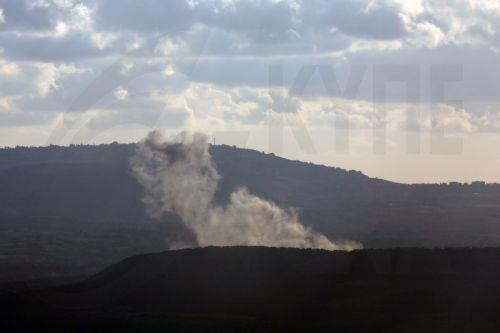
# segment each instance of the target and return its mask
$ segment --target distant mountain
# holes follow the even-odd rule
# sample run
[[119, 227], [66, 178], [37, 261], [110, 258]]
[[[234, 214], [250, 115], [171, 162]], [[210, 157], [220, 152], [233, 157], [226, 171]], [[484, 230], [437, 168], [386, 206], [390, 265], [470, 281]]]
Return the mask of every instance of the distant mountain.
[[[129, 160], [135, 150], [135, 144], [114, 144], [109, 145], [29, 148], [24, 147], [0, 149], [0, 245], [3, 251], [0, 257], [0, 272], [3, 263], [22, 262], [36, 263], [39, 270], [46, 271], [47, 262], [59, 268], [50, 273], [56, 275], [62, 272], [82, 272], [73, 268], [75, 264], [85, 267], [85, 272], [91, 272], [124, 257], [149, 251], [159, 251], [167, 248], [168, 244], [193, 239], [191, 233], [183, 227], [176, 216], [171, 216], [160, 222], [148, 218], [141, 200], [142, 189], [132, 176], [129, 167]], [[465, 184], [406, 185], [368, 177], [359, 172], [289, 160], [252, 150], [221, 145], [211, 146], [210, 150], [222, 178], [217, 195], [219, 201], [224, 202], [237, 186], [246, 186], [250, 192], [285, 207], [297, 207], [303, 222], [332, 239], [350, 239], [360, 241], [366, 247], [422, 247], [495, 246], [500, 244], [500, 185], [479, 183]], [[81, 259], [77, 261], [69, 253]]]
[[82, 282], [18, 294], [6, 294], [0, 298], [0, 309], [3, 317], [10, 320], [1, 322], [6, 332], [15, 328], [29, 330], [87, 331], [109, 329], [124, 331], [160, 330], [190, 332], [194, 331], [235, 332], [271, 331], [408, 332], [497, 332], [500, 327], [498, 312], [500, 305], [500, 249], [407, 249], [365, 250], [352, 252], [250, 247], [229, 247], [171, 251], [132, 257], [110, 267]]

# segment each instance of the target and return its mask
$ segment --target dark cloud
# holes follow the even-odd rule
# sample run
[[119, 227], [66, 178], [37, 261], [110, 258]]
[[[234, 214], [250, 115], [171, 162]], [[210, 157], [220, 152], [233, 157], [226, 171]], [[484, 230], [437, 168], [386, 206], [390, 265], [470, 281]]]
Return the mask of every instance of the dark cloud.
[[239, 1], [225, 3], [217, 1], [201, 1], [190, 7], [186, 1], [180, 0], [169, 1], [151, 0], [144, 1], [123, 0], [119, 1], [106, 1], [98, 3], [95, 19], [99, 27], [113, 31], [124, 29], [139, 32], [150, 32], [164, 33], [177, 30], [188, 29], [196, 24], [237, 32], [243, 37], [258, 43], [281, 43], [307, 35], [312, 28], [322, 32], [335, 28], [347, 35], [363, 38], [376, 39], [393, 39], [400, 38], [406, 34], [404, 23], [396, 7], [381, 4], [370, 9], [365, 2], [331, 1], [318, 0], [300, 2], [298, 6], [290, 2], [265, 0]]
[[146, 0], [142, 1], [130, 0], [119, 0], [117, 1], [101, 1], [97, 4], [95, 18], [97, 28], [115, 31], [124, 29], [147, 33], [165, 33], [171, 30], [184, 29], [189, 28], [196, 20], [195, 13], [185, 0], [171, 0], [167, 1], [157, 0]]
[[93, 44], [89, 37], [81, 34], [72, 34], [62, 37], [57, 37], [45, 36], [41, 37], [30, 35], [0, 34], [0, 44], [4, 51], [4, 57], [13, 60], [50, 62], [67, 61], [75, 61], [91, 57], [102, 57], [117, 51], [110, 48], [100, 50], [97, 46]]
[[13, 30], [42, 31], [51, 29], [53, 25], [53, 19], [56, 13], [51, 7], [34, 6], [25, 0], [0, 0], [0, 6], [3, 10], [5, 20], [4, 24], [0, 24], [0, 31]]
[[327, 30], [333, 28], [337, 29], [346, 35], [370, 39], [379, 39], [383, 40], [400, 38], [406, 35], [405, 27], [401, 17], [397, 8], [382, 4], [373, 5], [373, 8], [369, 8], [367, 3], [360, 1], [332, 1], [316, 0], [303, 3], [303, 9], [304, 25], [308, 27], [315, 27], [320, 30]]
[[293, 20], [295, 13], [288, 2], [277, 2], [266, 0], [260, 0], [258, 1], [237, 1], [230, 7], [219, 11], [217, 15], [208, 16], [207, 24], [227, 30], [236, 31], [256, 42], [260, 43], [281, 42], [288, 41], [292, 36], [289, 31], [295, 27]]

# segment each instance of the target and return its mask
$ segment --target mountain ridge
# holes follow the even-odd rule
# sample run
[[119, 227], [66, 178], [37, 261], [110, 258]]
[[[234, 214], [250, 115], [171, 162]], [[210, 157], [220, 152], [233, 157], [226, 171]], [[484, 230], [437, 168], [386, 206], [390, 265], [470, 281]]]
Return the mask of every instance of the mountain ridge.
[[[194, 235], [186, 229], [175, 214], [163, 216], [159, 222], [148, 216], [141, 200], [144, 191], [130, 172], [129, 161], [135, 150], [135, 144], [115, 144], [84, 146], [0, 149], [0, 240], [4, 254], [0, 259], [0, 266], [20, 262], [38, 263], [40, 272], [48, 275], [49, 267], [60, 267], [53, 270], [53, 274], [89, 274], [123, 258], [139, 253], [152, 252], [195, 242]], [[209, 147], [221, 179], [214, 199], [223, 205], [237, 187], [246, 187], [249, 192], [284, 208], [295, 208], [302, 223], [334, 241], [353, 240], [362, 243], [365, 248], [496, 246], [500, 243], [500, 185], [480, 183], [465, 185], [456, 184], [408, 185], [371, 178], [358, 172], [304, 162], [292, 161], [269, 154], [224, 145]], [[27, 273], [22, 273], [22, 278], [32, 277]]]

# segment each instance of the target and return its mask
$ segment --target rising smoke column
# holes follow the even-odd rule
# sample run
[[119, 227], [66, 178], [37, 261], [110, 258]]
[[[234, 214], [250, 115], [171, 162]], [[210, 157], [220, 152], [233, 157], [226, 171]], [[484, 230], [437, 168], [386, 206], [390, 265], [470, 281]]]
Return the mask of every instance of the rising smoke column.
[[199, 246], [255, 245], [283, 247], [316, 248], [335, 250], [350, 250], [361, 247], [359, 244], [350, 242], [339, 244], [333, 243], [324, 236], [315, 232], [301, 224], [296, 213], [291, 210], [285, 210], [272, 203], [251, 194], [244, 188], [237, 189], [230, 196], [228, 204], [223, 206], [215, 204], [213, 199], [220, 179], [209, 152], [208, 137], [202, 133], [190, 134], [183, 132], [167, 141], [159, 131], [152, 131], [138, 146], [136, 154], [130, 162], [134, 174], [145, 190], [144, 202], [147, 206], [148, 212], [152, 217], [159, 218], [166, 212], [177, 213], [187, 227], [195, 233]]

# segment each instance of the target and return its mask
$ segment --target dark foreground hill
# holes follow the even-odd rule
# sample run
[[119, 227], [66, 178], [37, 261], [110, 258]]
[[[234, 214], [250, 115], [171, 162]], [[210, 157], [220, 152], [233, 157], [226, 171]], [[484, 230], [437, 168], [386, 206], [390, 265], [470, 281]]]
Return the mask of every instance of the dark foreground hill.
[[[84, 146], [0, 149], [0, 281], [16, 278], [23, 279], [32, 277], [89, 274], [123, 258], [136, 254], [165, 250], [169, 245], [193, 240], [193, 236], [186, 230], [175, 216], [166, 217], [163, 221], [152, 221], [146, 214], [141, 200], [142, 190], [130, 173], [129, 160], [135, 149], [134, 144], [111, 144], [95, 146]], [[500, 246], [500, 185], [479, 183], [469, 184], [414, 185], [400, 184], [368, 177], [358, 172], [288, 160], [269, 154], [222, 145], [210, 147], [211, 153], [222, 177], [217, 196], [222, 203], [237, 186], [246, 186], [250, 192], [284, 207], [297, 207], [302, 221], [332, 239], [351, 239], [361, 242], [365, 248], [404, 247]]]
[[435, 250], [417, 249], [364, 250], [349, 253], [278, 248], [231, 247], [171, 251], [132, 257], [113, 265], [83, 282], [26, 293], [0, 296], [1, 323], [8, 332], [14, 329], [59, 331], [132, 330], [138, 331], [157, 330], [192, 332], [250, 331], [357, 332], [498, 332], [500, 328], [500, 248]]

